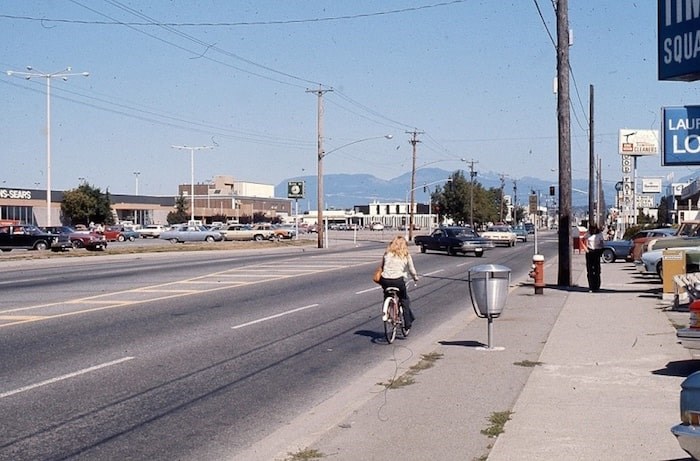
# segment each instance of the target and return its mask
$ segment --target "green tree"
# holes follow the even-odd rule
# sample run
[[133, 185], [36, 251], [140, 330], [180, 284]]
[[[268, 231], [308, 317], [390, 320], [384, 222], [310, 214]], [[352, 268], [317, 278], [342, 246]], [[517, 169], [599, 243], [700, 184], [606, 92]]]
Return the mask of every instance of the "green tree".
[[70, 225], [81, 224], [87, 225], [92, 222], [110, 225], [115, 223], [114, 214], [111, 205], [111, 198], [109, 192], [102, 193], [100, 189], [85, 183], [74, 189], [64, 192], [61, 208], [63, 217], [63, 221]]
[[[435, 192], [431, 196], [431, 200], [441, 219], [449, 218], [458, 223], [471, 224], [472, 211], [475, 226], [487, 222], [497, 220], [501, 198], [500, 189], [485, 190], [478, 181], [473, 183], [465, 178], [463, 172], [457, 171], [450, 176], [450, 181], [442, 187], [437, 187]], [[473, 210], [471, 205], [473, 200]]]
[[175, 210], [168, 213], [166, 219], [169, 224], [179, 224], [187, 222], [189, 218], [187, 211], [187, 201], [185, 196], [181, 194], [175, 201]]

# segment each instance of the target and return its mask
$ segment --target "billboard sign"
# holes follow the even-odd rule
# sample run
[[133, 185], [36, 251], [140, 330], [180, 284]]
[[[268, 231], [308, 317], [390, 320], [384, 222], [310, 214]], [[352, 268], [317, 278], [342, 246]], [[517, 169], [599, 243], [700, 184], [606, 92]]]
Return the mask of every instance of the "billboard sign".
[[654, 200], [654, 196], [652, 195], [637, 195], [636, 198], [636, 204], [637, 208], [654, 208], [655, 206]]
[[700, 165], [700, 106], [663, 107], [662, 114], [663, 119], [662, 142], [663, 148], [662, 165], [667, 166], [690, 165]]
[[700, 79], [700, 49], [697, 45], [700, 38], [700, 5], [697, 0], [658, 0], [658, 9], [657, 13], [658, 25], [657, 43], [658, 57], [658, 80], [694, 81]]
[[658, 130], [645, 130], [621, 129], [619, 132], [619, 152], [621, 155], [642, 156], [647, 156], [656, 155], [659, 153]]
[[662, 187], [662, 180], [659, 178], [642, 178], [642, 193], [646, 194], [649, 193], [661, 193]]

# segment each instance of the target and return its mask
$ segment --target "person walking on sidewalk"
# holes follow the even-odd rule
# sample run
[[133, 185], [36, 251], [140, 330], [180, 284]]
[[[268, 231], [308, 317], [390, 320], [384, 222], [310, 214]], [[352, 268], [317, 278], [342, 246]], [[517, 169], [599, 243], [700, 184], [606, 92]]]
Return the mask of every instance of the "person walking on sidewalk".
[[404, 325], [406, 329], [410, 329], [413, 321], [415, 318], [410, 308], [410, 300], [407, 293], [406, 284], [406, 280], [409, 274], [416, 283], [418, 278], [405, 238], [399, 235], [393, 238], [389, 244], [383, 256], [383, 262], [380, 283], [384, 291], [388, 287], [395, 287], [399, 289], [398, 295], [401, 301], [403, 307], [404, 319]]
[[589, 286], [589, 291], [596, 292], [600, 290], [601, 282], [601, 260], [604, 244], [604, 239], [600, 227], [594, 223], [589, 226], [588, 234], [586, 236], [586, 252], [585, 256], [586, 260], [587, 277]]

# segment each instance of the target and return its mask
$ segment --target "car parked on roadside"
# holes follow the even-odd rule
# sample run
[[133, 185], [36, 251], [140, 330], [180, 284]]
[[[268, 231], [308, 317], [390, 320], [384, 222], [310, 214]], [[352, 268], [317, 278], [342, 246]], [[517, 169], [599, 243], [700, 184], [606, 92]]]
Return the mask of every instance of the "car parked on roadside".
[[84, 248], [89, 251], [101, 251], [106, 249], [108, 243], [104, 236], [98, 233], [87, 230], [77, 230], [76, 228], [69, 226], [48, 226], [44, 228], [47, 232], [61, 236], [62, 235], [67, 236], [70, 242], [72, 247], [77, 249]]
[[40, 250], [55, 249], [54, 251], [59, 251], [62, 249], [59, 245], [59, 236], [47, 232], [33, 225], [27, 225], [19, 224], [17, 225], [10, 225], [0, 226], [0, 250], [4, 252], [8, 252], [14, 249]]
[[[640, 260], [635, 261], [638, 271], [644, 275], [655, 275], [663, 279], [663, 254], [666, 249], [648, 251], [643, 253]], [[685, 252], [686, 264], [686, 272], [697, 272], [700, 267], [700, 246], [694, 246], [690, 247], [674, 248], [677, 250], [682, 250]]]
[[676, 438], [681, 448], [695, 460], [700, 459], [700, 392], [697, 391], [700, 387], [700, 372], [696, 371], [688, 376], [681, 384], [680, 401], [680, 411], [681, 423], [672, 427], [671, 431]]
[[376, 222], [378, 223], [373, 223], [370, 228], [373, 231], [383, 231], [385, 226], [381, 223], [380, 223]]
[[162, 232], [164, 232], [167, 228], [163, 225], [157, 224], [151, 224], [137, 230], [137, 232], [141, 238], [158, 238]]
[[261, 227], [242, 224], [228, 224], [218, 231], [223, 235], [224, 239], [228, 241], [248, 241], [252, 240], [257, 241], [269, 240], [273, 239], [275, 235], [272, 229], [265, 229]]
[[115, 225], [113, 226], [108, 226], [101, 232], [105, 237], [106, 241], [117, 241], [122, 242], [127, 241], [133, 241], [140, 237], [139, 233], [127, 227], [119, 225]]
[[294, 224], [282, 224], [280, 225], [276, 225], [272, 226], [273, 231], [277, 238], [282, 239], [293, 239], [297, 234]]
[[633, 260], [632, 251], [634, 247], [634, 242], [630, 239], [627, 240], [621, 239], [619, 240], [608, 240], [604, 241], [604, 245], [601, 257], [601, 261], [605, 263], [612, 263], [618, 260], [622, 259], [629, 262]]
[[422, 253], [426, 253], [427, 250], [440, 251], [445, 251], [450, 255], [471, 253], [478, 257], [483, 256], [484, 251], [493, 248], [494, 244], [489, 240], [482, 238], [475, 230], [470, 227], [442, 227], [435, 230], [429, 235], [419, 235], [414, 238], [414, 243], [419, 246]]
[[160, 234], [159, 239], [167, 240], [173, 243], [196, 242], [215, 242], [222, 241], [224, 238], [221, 232], [209, 230], [206, 227], [198, 225], [182, 225], [173, 228]]

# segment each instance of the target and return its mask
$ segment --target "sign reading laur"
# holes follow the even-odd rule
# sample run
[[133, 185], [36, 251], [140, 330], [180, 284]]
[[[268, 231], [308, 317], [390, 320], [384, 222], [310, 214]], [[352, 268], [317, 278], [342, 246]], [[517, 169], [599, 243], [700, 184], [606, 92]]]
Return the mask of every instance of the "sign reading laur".
[[678, 107], [669, 107], [663, 108], [663, 119], [662, 144], [663, 148], [662, 165], [666, 166], [687, 165], [700, 165], [700, 106], [680, 106]]

